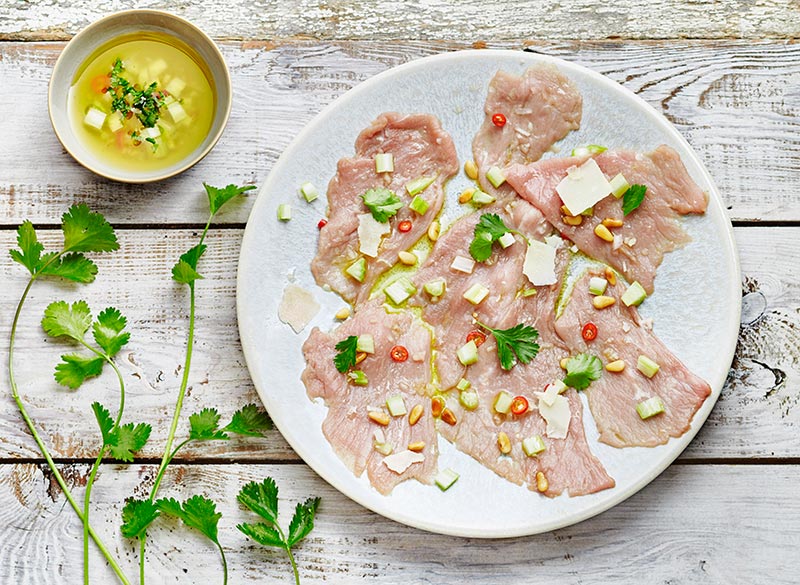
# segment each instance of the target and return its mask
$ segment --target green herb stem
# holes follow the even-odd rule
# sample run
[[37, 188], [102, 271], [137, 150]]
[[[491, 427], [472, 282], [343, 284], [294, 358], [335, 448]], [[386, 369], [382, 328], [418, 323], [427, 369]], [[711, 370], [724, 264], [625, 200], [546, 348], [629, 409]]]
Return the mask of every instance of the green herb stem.
[[228, 572], [227, 561], [225, 555], [224, 550], [221, 544], [217, 541], [216, 543], [220, 552], [223, 569], [223, 585], [227, 585], [228, 579]]

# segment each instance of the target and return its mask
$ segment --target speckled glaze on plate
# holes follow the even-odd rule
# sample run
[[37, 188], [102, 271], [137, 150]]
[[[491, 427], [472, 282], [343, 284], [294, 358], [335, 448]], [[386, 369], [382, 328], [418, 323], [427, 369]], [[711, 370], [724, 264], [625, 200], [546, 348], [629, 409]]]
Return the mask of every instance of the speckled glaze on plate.
[[[433, 532], [472, 537], [495, 538], [534, 534], [570, 525], [610, 509], [648, 484], [681, 453], [703, 424], [721, 392], [734, 352], [741, 311], [740, 274], [731, 225], [717, 190], [703, 164], [674, 127], [643, 100], [616, 83], [583, 67], [555, 58], [522, 52], [485, 50], [450, 53], [421, 59], [384, 72], [356, 87], [323, 110], [287, 148], [264, 183], [250, 215], [241, 250], [238, 278], [237, 307], [240, 334], [247, 364], [260, 397], [284, 437], [309, 466], [341, 492], [375, 512], [399, 522]], [[305, 364], [300, 347], [314, 325], [328, 331], [336, 325], [333, 315], [345, 303], [316, 285], [308, 267], [316, 251], [317, 221], [326, 215], [325, 195], [309, 205], [297, 195], [300, 184], [311, 180], [323, 193], [341, 157], [352, 155], [355, 136], [383, 111], [434, 113], [454, 139], [461, 163], [471, 157], [471, 141], [481, 122], [488, 83], [498, 68], [518, 74], [535, 63], [552, 63], [577, 84], [584, 98], [583, 125], [558, 145], [563, 153], [588, 143], [648, 151], [665, 142], [679, 152], [692, 177], [710, 194], [707, 214], [683, 221], [693, 241], [685, 248], [667, 255], [658, 272], [654, 293], [642, 307], [642, 314], [655, 320], [654, 331], [687, 366], [710, 383], [713, 392], [695, 416], [689, 433], [660, 447], [617, 449], [598, 443], [595, 426], [587, 405], [584, 420], [589, 445], [616, 481], [617, 487], [587, 496], [547, 498], [502, 479], [440, 438], [440, 468], [451, 467], [462, 475], [447, 493], [411, 480], [400, 485], [387, 497], [372, 489], [365, 475], [356, 479], [333, 452], [319, 427], [327, 412], [325, 405], [308, 400], [300, 376]], [[283, 290], [290, 280], [312, 292], [323, 309], [298, 336], [276, 316]], [[450, 220], [464, 212], [454, 199], [469, 181], [462, 173], [448, 183], [444, 217]], [[293, 208], [293, 220], [284, 223], [276, 220], [277, 205], [289, 202]]]

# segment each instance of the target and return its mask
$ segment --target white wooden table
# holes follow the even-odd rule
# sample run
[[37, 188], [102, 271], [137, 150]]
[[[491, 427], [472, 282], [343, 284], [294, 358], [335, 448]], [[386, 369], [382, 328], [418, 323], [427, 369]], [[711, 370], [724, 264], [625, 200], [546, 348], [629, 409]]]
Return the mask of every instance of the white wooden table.
[[[790, 40], [800, 32], [800, 9], [794, 0], [737, 1], [641, 0], [508, 3], [504, 1], [373, 3], [351, 0], [276, 2], [176, 0], [110, 3], [114, 8], [161, 7], [191, 19], [219, 40], [231, 70], [235, 94], [232, 117], [221, 142], [203, 162], [179, 178], [155, 185], [133, 186], [105, 182], [75, 164], [56, 141], [47, 116], [46, 91], [51, 68], [66, 39], [109, 9], [89, 0], [5, 1], [0, 13], [0, 250], [12, 247], [19, 222], [30, 218], [48, 239], [57, 237], [58, 219], [72, 202], [85, 202], [108, 217], [119, 233], [122, 251], [99, 260], [100, 278], [86, 289], [54, 284], [36, 288], [21, 325], [16, 361], [21, 392], [65, 476], [79, 495], [99, 443], [89, 405], [94, 399], [113, 404], [114, 388], [94, 382], [74, 393], [57, 388], [50, 372], [64, 346], [47, 340], [38, 325], [42, 309], [52, 300], [86, 297], [95, 308], [115, 304], [129, 316], [133, 339], [119, 360], [128, 384], [130, 419], [152, 421], [154, 434], [139, 460], [133, 465], [103, 464], [94, 493], [94, 523], [133, 578], [137, 551], [118, 534], [122, 498], [148, 490], [161, 454], [178, 385], [187, 327], [187, 294], [168, 278], [174, 259], [192, 244], [207, 215], [201, 184], [261, 183], [286, 145], [321, 108], [358, 83], [394, 65], [445, 50], [496, 47], [534, 50], [583, 64], [627, 86], [665, 114], [697, 150], [719, 186], [733, 220], [742, 263], [744, 308], [738, 350], [722, 396], [702, 431], [676, 463], [642, 492], [606, 513], [576, 526], [533, 537], [492, 542], [444, 537], [408, 528], [370, 513], [329, 487], [300, 461], [275, 430], [264, 439], [208, 444], [186, 451], [170, 469], [162, 494], [204, 493], [221, 503], [221, 539], [228, 552], [232, 583], [287, 582], [291, 576], [284, 555], [250, 544], [233, 526], [245, 517], [233, 497], [244, 481], [274, 476], [288, 505], [314, 494], [323, 497], [315, 531], [296, 553], [304, 583], [450, 583], [799, 583], [800, 575], [800, 252], [800, 46]], [[0, 408], [0, 582], [19, 584], [79, 583], [81, 571], [80, 524], [52, 480], [9, 395], [6, 368], [2, 369]], [[185, 414], [212, 404], [225, 415], [257, 398], [244, 365], [235, 318], [235, 269], [243, 229], [254, 195], [221, 213], [211, 232], [204, 279], [198, 287], [197, 347]], [[148, 560], [150, 583], [221, 581], [215, 549], [188, 529], [168, 525], [151, 531]], [[24, 270], [4, 256], [0, 264], [0, 336], [7, 340], [13, 309], [25, 283]], [[94, 554], [95, 583], [114, 582]]]

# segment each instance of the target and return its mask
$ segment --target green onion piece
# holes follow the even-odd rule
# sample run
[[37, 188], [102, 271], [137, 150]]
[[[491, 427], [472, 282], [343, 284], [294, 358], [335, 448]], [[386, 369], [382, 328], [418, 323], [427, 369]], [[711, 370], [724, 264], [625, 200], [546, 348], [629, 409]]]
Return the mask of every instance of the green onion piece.
[[280, 221], [287, 221], [291, 220], [292, 212], [291, 205], [285, 203], [279, 205], [277, 209], [277, 216]]
[[646, 292], [642, 286], [638, 281], [634, 281], [627, 289], [621, 298], [621, 299], [626, 306], [638, 306], [644, 301], [647, 296]]
[[409, 206], [410, 209], [420, 215], [424, 215], [428, 209], [430, 204], [424, 199], [417, 194], [412, 200]]
[[394, 164], [393, 157], [392, 153], [380, 153], [375, 155], [375, 160], [376, 172], [379, 173], [394, 172]]
[[606, 279], [598, 277], [592, 277], [589, 282], [589, 292], [594, 295], [602, 295], [605, 291], [607, 287], [608, 282]]
[[310, 182], [306, 182], [301, 185], [300, 189], [302, 194], [306, 201], [310, 203], [317, 199], [319, 194], [317, 188]]
[[640, 354], [637, 361], [637, 369], [643, 374], [649, 378], [651, 378], [660, 370], [660, 365], [655, 362], [646, 356]]
[[459, 391], [463, 391], [467, 390], [471, 387], [471, 383], [467, 380], [465, 378], [461, 378], [457, 384], [456, 387]]
[[352, 264], [345, 270], [346, 274], [347, 274], [359, 282], [363, 283], [365, 278], [366, 272], [366, 260], [362, 257], [357, 260]]
[[428, 282], [423, 285], [424, 290], [432, 297], [436, 298], [440, 297], [445, 293], [446, 289], [446, 282], [443, 278], [439, 278]]
[[525, 298], [536, 295], [538, 291], [537, 290], [536, 288], [529, 288], [521, 291], [520, 296], [524, 298]]
[[482, 206], [487, 205], [492, 203], [496, 201], [495, 197], [494, 197], [483, 191], [479, 189], [475, 191], [471, 200], [475, 205]]
[[460, 477], [458, 473], [449, 468], [447, 468], [439, 472], [436, 477], [435, 480], [436, 485], [443, 491], [447, 491]]
[[497, 413], [502, 414], [507, 414], [510, 410], [513, 399], [509, 393], [505, 391], [500, 391], [495, 397], [493, 404], [493, 408]]
[[544, 451], [546, 448], [545, 444], [541, 436], [537, 435], [535, 436], [526, 438], [522, 442], [522, 448], [524, 453], [529, 457], [535, 456]]
[[617, 199], [621, 198], [624, 194], [630, 187], [629, 183], [627, 181], [624, 176], [620, 173], [610, 180], [610, 184], [612, 189], [612, 193]]
[[387, 398], [386, 403], [387, 408], [393, 417], [403, 416], [408, 413], [402, 395], [394, 395]]
[[[506, 178], [500, 168], [496, 166], [492, 166], [486, 173], [486, 177], [493, 186], [493, 187], [497, 188], [505, 182]], [[473, 194], [473, 202], [475, 196]]]
[[415, 286], [405, 277], [401, 277], [383, 290], [385, 294], [395, 305], [400, 305], [416, 292]]
[[665, 412], [665, 406], [662, 400], [659, 396], [654, 396], [637, 404], [636, 410], [642, 420], [644, 420], [661, 413]]
[[369, 334], [365, 334], [357, 336], [356, 350], [359, 352], [374, 354], [375, 349], [373, 336]]
[[468, 342], [457, 351], [457, 357], [462, 365], [467, 366], [474, 364], [478, 361], [478, 350], [474, 340]]
[[479, 283], [474, 283], [467, 291], [463, 293], [462, 297], [474, 305], [479, 305], [489, 294], [489, 289], [486, 287]]
[[424, 176], [408, 182], [405, 186], [406, 190], [410, 196], [414, 196], [423, 191], [432, 184], [436, 177], [426, 177]]
[[354, 370], [348, 373], [348, 377], [352, 383], [357, 386], [368, 386], [368, 379], [366, 375], [363, 371], [359, 370]]
[[475, 391], [469, 390], [460, 393], [459, 397], [459, 401], [463, 408], [472, 411], [478, 408], [479, 404], [479, 399], [478, 395]]

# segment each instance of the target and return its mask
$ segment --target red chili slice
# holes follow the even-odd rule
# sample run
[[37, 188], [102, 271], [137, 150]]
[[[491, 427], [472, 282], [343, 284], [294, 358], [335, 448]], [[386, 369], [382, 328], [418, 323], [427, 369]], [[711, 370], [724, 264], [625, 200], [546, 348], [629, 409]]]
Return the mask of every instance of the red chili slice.
[[399, 231], [404, 233], [409, 232], [412, 228], [412, 222], [408, 220], [405, 220], [400, 222], [399, 221], [398, 228]]
[[320, 220], [317, 225], [318, 229], [321, 229], [326, 226], [328, 222], [327, 220], [323, 218], [323, 219]]
[[582, 336], [584, 340], [589, 341], [596, 339], [598, 332], [596, 325], [589, 321], [582, 329]]
[[474, 330], [467, 334], [466, 338], [466, 342], [474, 341], [477, 348], [485, 342], [487, 337], [486, 334], [479, 330]]
[[504, 126], [507, 121], [505, 116], [501, 113], [496, 113], [491, 117], [492, 122], [495, 126], [500, 128]]
[[529, 407], [529, 403], [527, 399], [523, 396], [517, 396], [513, 398], [510, 408], [511, 412], [516, 415], [521, 415], [528, 411]]
[[396, 362], [403, 362], [407, 360], [409, 356], [408, 351], [404, 346], [398, 345], [391, 348], [390, 353], [391, 358]]

